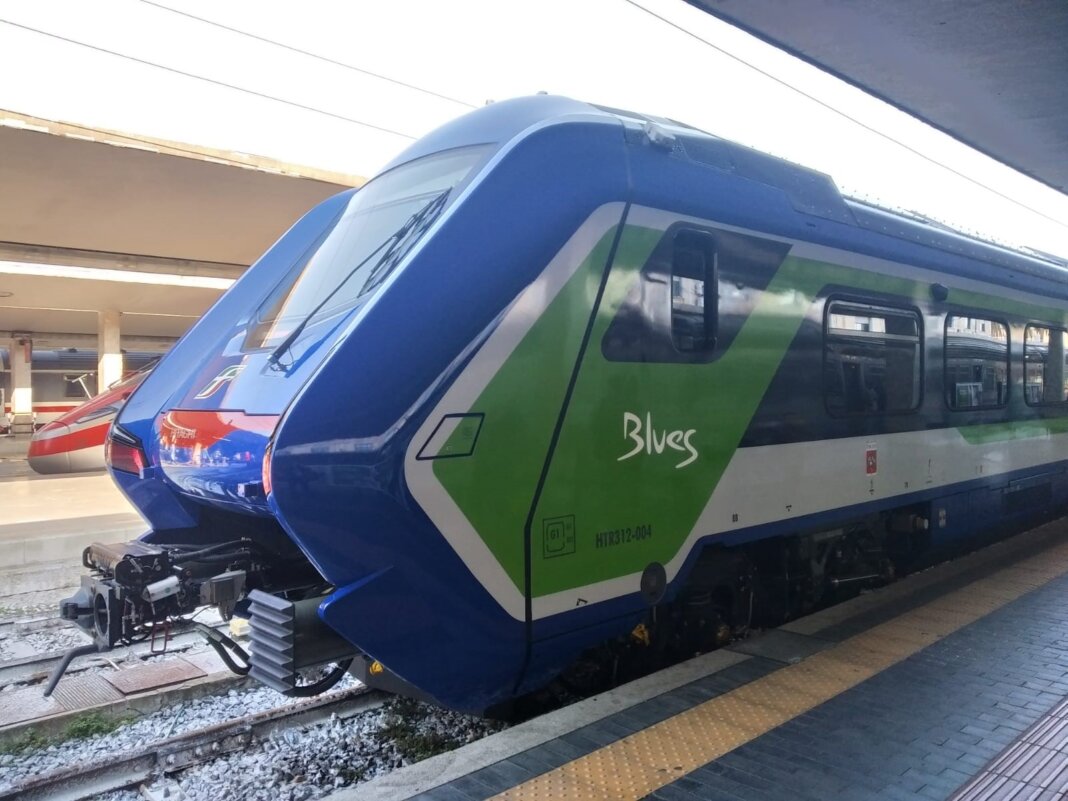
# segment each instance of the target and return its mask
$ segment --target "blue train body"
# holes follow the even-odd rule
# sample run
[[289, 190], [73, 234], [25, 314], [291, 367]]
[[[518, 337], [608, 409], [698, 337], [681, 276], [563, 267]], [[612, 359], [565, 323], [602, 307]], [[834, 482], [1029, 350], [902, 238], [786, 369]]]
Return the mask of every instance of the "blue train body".
[[[262, 538], [287, 560], [306, 559], [321, 579], [317, 615], [360, 654], [444, 705], [479, 712], [541, 687], [590, 648], [632, 632], [655, 605], [680, 599], [697, 571], [719, 573], [703, 563], [714, 548], [803, 532], [846, 529], [874, 516], [908, 514], [930, 527], [938, 500], [1064, 469], [1057, 459], [992, 475], [896, 490], [824, 508], [716, 530], [694, 519], [675, 545], [660, 589], [654, 572], [619, 568], [634, 580], [604, 576], [595, 602], [540, 603], [583, 588], [557, 588], [538, 555], [544, 527], [533, 511], [554, 480], [548, 465], [568, 431], [562, 411], [544, 435], [549, 452], [521, 452], [515, 458], [538, 462], [537, 483], [522, 488], [531, 505], [524, 529], [476, 532], [481, 539], [516, 539], [526, 562], [525, 588], [506, 587], [507, 547], [451, 537], [447, 513], [416, 496], [411, 473], [459, 377], [476, 375], [503, 328], [510, 326], [587, 221], [602, 215], [607, 257], [587, 290], [590, 313], [576, 318], [571, 362], [561, 362], [563, 407], [582, 394], [581, 355], [595, 352], [599, 303], [608, 303], [612, 273], [642, 208], [697, 226], [762, 237], [787, 251], [796, 243], [857, 256], [868, 270], [881, 263], [903, 264], [920, 276], [937, 273], [946, 285], [1017, 293], [1062, 311], [1068, 300], [1065, 268], [843, 200], [828, 178], [670, 122], [545, 96], [495, 104], [451, 123], [414, 144], [363, 189], [329, 199], [301, 218], [185, 335], [124, 406], [115, 426], [128, 445], [143, 450], [144, 465], [111, 466], [114, 480], [149, 523], [145, 544], [212, 544], [234, 536]], [[921, 429], [937, 398], [924, 400], [909, 422], [843, 423], [855, 427], [833, 437], [887, 436]], [[355, 207], [394, 176], [388, 225]], [[1006, 424], [1015, 416], [1052, 421], [1055, 410], [1015, 404], [978, 422]], [[341, 280], [349, 271], [314, 273], [325, 248], [353, 259], [354, 278]], [[272, 573], [263, 588], [285, 596], [285, 567], [260, 557], [255, 569]], [[494, 418], [486, 412], [469, 448], [492, 448]], [[1065, 481], [1057, 477], [1040, 512], [1049, 513], [1065, 499]], [[477, 529], [480, 512], [456, 499], [457, 519]], [[592, 531], [568, 532], [565, 514], [559, 531], [581, 550]], [[512, 503], [488, 485], [484, 504]], [[819, 314], [804, 313], [797, 342]], [[456, 433], [436, 455], [464, 445]], [[402, 186], [413, 164], [426, 171]], [[932, 386], [934, 365], [925, 362], [925, 385]], [[473, 417], [480, 409], [456, 408], [455, 415]], [[503, 570], [483, 564], [499, 553]], [[1045, 323], [1064, 327], [1063, 311]], [[760, 403], [774, 403], [773, 384]]]

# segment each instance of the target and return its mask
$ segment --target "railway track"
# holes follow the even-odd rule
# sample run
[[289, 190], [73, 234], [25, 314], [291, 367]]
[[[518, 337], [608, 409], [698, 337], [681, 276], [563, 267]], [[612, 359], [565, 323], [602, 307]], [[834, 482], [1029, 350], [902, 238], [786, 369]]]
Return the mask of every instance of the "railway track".
[[37, 631], [57, 628], [69, 624], [55, 616], [54, 611], [50, 610], [47, 614], [34, 617], [12, 617], [0, 619], [0, 631], [11, 629], [21, 632]]
[[386, 694], [360, 686], [331, 693], [171, 737], [134, 751], [117, 755], [105, 762], [77, 766], [47, 774], [0, 792], [0, 801], [15, 799], [61, 801], [80, 801], [101, 793], [135, 787], [155, 779], [178, 773], [202, 762], [245, 749], [256, 740], [267, 736], [275, 730], [315, 723], [333, 715], [348, 716], [373, 708], [384, 700]]
[[[273, 731], [308, 726], [337, 714], [353, 732], [351, 742], [370, 731], [358, 713], [374, 708], [382, 699], [383, 695], [358, 687], [343, 690], [198, 728], [176, 736], [169, 736], [173, 728], [155, 734], [151, 745], [126, 750], [107, 760], [68, 768], [54, 765], [40, 776], [29, 776], [10, 789], [0, 790], [0, 801], [11, 798], [80, 800], [102, 793], [133, 787], [180, 775], [183, 789], [188, 781], [202, 788], [195, 798], [217, 797], [204, 794], [204, 772], [216, 770], [211, 764], [184, 774], [187, 769], [222, 757], [241, 760], [251, 759], [268, 766], [282, 759], [278, 751], [261, 751], [274, 746], [264, 741]], [[1041, 535], [1041, 531], [998, 543], [943, 564], [934, 570], [917, 572], [906, 581], [890, 585], [876, 592], [858, 597], [840, 606], [852, 608], [852, 612], [908, 595], [938, 582], [984, 570], [987, 563], [1011, 561], [1027, 550], [1028, 542]], [[287, 731], [285, 736], [305, 741], [310, 735]], [[335, 754], [330, 747], [320, 747], [319, 752]], [[356, 726], [349, 726], [358, 719], [362, 722]]]
[[[163, 654], [179, 654], [204, 641], [202, 636], [193, 630], [179, 632], [171, 636], [164, 652], [154, 651], [151, 642], [136, 643], [125, 648], [115, 648], [107, 657], [99, 655], [91, 659], [79, 659], [69, 667], [66, 675], [73, 675], [108, 664], [114, 664], [132, 655], [142, 660]], [[0, 687], [15, 685], [30, 685], [43, 682], [69, 649], [65, 648], [31, 656], [0, 661]], [[0, 632], [5, 627], [19, 626], [19, 633], [70, 627], [71, 623], [54, 618], [17, 622], [8, 621], [0, 622]], [[226, 624], [217, 624], [212, 627], [220, 631], [226, 630]]]

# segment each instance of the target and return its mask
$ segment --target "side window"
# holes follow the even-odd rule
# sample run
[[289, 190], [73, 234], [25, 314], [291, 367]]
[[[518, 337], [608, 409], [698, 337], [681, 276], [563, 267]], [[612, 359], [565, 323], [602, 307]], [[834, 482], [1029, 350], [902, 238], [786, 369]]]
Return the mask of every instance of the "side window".
[[675, 238], [672, 259], [671, 288], [671, 331], [674, 347], [681, 352], [699, 352], [708, 350], [715, 346], [717, 315], [717, 280], [715, 266], [715, 250], [709, 237], [691, 231], [680, 231]]
[[604, 359], [614, 362], [676, 364], [709, 364], [728, 352], [740, 329], [756, 308], [762, 294], [789, 252], [789, 244], [679, 221], [665, 230], [646, 260], [640, 267], [621, 257], [612, 268], [614, 280], [627, 285], [626, 296], [603, 304], [601, 310], [613, 315], [600, 342]]
[[912, 411], [919, 407], [922, 386], [921, 321], [918, 313], [910, 309], [872, 305], [851, 301], [833, 300], [828, 302], [825, 320], [825, 399], [828, 412], [837, 415], [877, 414]]
[[984, 318], [949, 314], [946, 319], [944, 348], [946, 401], [950, 409], [961, 410], [1001, 407], [1007, 403], [1009, 383], [1009, 341], [1007, 324]]
[[1025, 363], [1025, 401], [1031, 405], [1043, 405], [1064, 403], [1068, 397], [1068, 382], [1066, 378], [1066, 332], [1060, 329], [1035, 325], [1027, 325], [1025, 331], [1024, 355]]

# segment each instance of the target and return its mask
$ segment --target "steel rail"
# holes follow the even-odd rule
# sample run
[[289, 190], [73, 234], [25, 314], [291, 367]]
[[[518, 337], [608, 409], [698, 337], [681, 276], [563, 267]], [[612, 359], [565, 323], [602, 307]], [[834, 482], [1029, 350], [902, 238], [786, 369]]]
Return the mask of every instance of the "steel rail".
[[315, 722], [339, 711], [360, 711], [374, 707], [387, 697], [385, 693], [361, 686], [340, 692], [327, 694], [172, 737], [137, 751], [115, 757], [105, 763], [74, 767], [44, 775], [29, 782], [0, 791], [0, 801], [23, 799], [27, 801], [82, 801], [100, 793], [124, 789], [146, 782], [157, 776], [179, 772], [199, 763], [230, 753], [245, 750], [254, 740], [276, 729]]

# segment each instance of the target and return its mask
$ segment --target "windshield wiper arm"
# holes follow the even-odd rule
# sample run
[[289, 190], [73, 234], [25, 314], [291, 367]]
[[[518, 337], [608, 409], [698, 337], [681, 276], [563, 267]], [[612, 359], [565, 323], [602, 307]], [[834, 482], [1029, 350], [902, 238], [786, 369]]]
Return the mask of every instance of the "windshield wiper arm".
[[271, 353], [268, 357], [268, 364], [278, 369], [281, 356], [292, 346], [309, 323], [315, 316], [352, 277], [378, 253], [385, 249], [386, 251], [371, 270], [367, 286], [372, 289], [372, 280], [377, 278], [382, 266], [388, 263], [397, 261], [402, 253], [401, 246], [412, 231], [418, 228], [425, 230], [441, 211], [451, 190], [447, 189], [439, 193], [418, 210], [399, 228], [384, 240], [352, 269], [346, 275], [301, 321]]
[[405, 226], [406, 230], [404, 234], [394, 240], [387, 251], [370, 271], [366, 282], [360, 293], [361, 296], [373, 290], [389, 275], [395, 265], [406, 255], [412, 244], [420, 239], [422, 235], [433, 222], [444, 207], [447, 198], [451, 190], [446, 190], [434, 198], [409, 219]]

